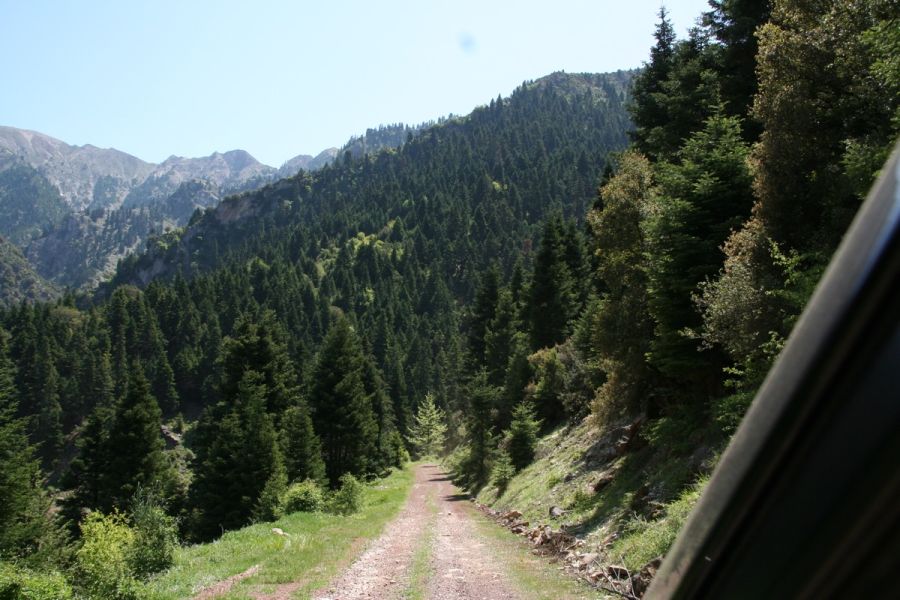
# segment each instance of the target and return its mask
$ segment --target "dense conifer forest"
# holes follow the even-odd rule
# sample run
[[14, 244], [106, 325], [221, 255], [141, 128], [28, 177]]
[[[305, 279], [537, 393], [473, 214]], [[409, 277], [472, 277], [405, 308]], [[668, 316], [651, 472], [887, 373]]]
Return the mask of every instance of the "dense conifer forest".
[[[144, 253], [127, 258], [93, 298], [70, 296], [53, 303], [22, 304], [0, 313], [0, 558], [34, 569], [80, 569], [79, 538], [98, 513], [129, 515], [137, 529], [199, 542], [276, 514], [287, 485], [308, 480], [336, 489], [347, 472], [362, 480], [384, 473], [423, 448], [451, 453], [457, 478], [472, 491], [531, 462], [538, 433], [588, 418], [600, 423], [641, 415], [652, 421], [680, 419], [726, 439], [740, 419], [900, 131], [900, 18], [891, 0], [832, 0], [816, 3], [715, 0], [686, 39], [677, 39], [662, 9], [649, 62], [641, 70], [599, 75], [554, 73], [474, 110], [418, 131], [396, 149], [345, 155], [317, 172], [299, 174], [195, 213], [188, 226], [152, 239]], [[447, 428], [443, 447], [435, 449], [434, 429]]]

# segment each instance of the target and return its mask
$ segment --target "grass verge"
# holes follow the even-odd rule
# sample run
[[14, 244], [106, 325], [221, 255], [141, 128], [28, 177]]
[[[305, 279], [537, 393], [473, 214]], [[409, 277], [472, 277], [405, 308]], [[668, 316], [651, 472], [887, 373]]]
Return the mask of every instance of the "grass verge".
[[[532, 524], [545, 523], [557, 528], [562, 526], [586, 542], [585, 552], [602, 548], [601, 562], [625, 565], [635, 571], [654, 558], [666, 553], [705, 486], [704, 472], [708, 472], [725, 440], [702, 416], [687, 414], [676, 418], [657, 419], [646, 424], [635, 447], [623, 454], [615, 451], [616, 436], [607, 431], [593, 429], [588, 422], [551, 432], [538, 442], [536, 461], [515, 475], [503, 492], [490, 486], [480, 491], [477, 500], [501, 511], [516, 509]], [[565, 511], [561, 517], [551, 517], [548, 512], [555, 505]]]
[[646, 563], [658, 556], [666, 554], [708, 482], [708, 478], [704, 478], [687, 489], [674, 501], [666, 505], [664, 517], [654, 520], [650, 520], [637, 516], [626, 523], [623, 529], [623, 533], [613, 544], [608, 553], [613, 557], [618, 557], [625, 566], [632, 570], [638, 570]]
[[436, 533], [437, 505], [433, 493], [428, 499], [429, 518], [426, 535], [422, 536], [414, 553], [410, 567], [408, 586], [402, 596], [404, 600], [424, 600], [429, 579], [431, 575], [431, 565]]
[[[226, 534], [214, 542], [182, 548], [177, 552], [174, 566], [153, 579], [149, 585], [153, 597], [161, 600], [190, 598], [205, 588], [257, 565], [261, 568], [252, 576], [242, 580], [220, 598], [233, 600], [250, 598], [252, 593], [271, 593], [279, 584], [296, 583], [293, 593], [299, 597], [324, 585], [352, 560], [369, 540], [378, 536], [388, 521], [396, 515], [410, 492], [413, 480], [412, 469], [408, 466], [365, 487], [363, 507], [358, 513], [346, 516], [317, 513], [294, 513], [274, 522], [257, 524]], [[273, 527], [281, 528], [288, 536], [276, 535], [271, 531]]]
[[531, 554], [529, 546], [521, 539], [488, 519], [473, 509], [475, 523], [484, 540], [490, 545], [491, 553], [498, 557], [501, 564], [505, 565], [509, 573], [526, 598], [533, 600], [584, 600], [605, 598], [599, 592], [563, 573], [559, 569], [544, 558]]

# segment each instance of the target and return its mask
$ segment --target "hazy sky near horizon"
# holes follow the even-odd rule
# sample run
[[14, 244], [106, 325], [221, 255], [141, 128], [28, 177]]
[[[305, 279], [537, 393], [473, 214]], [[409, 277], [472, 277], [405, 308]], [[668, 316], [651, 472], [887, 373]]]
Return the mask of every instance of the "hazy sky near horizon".
[[[602, 72], [637, 67], [649, 57], [660, 0], [454, 1], [260, 1], [203, 0], [105, 1], [0, 0], [2, 87], [0, 94], [0, 125], [36, 130], [70, 143], [112, 147], [156, 163], [171, 155], [200, 156], [241, 147], [273, 167], [298, 154], [315, 154], [378, 125], [399, 122], [414, 124], [450, 114], [465, 114], [500, 94], [507, 97], [517, 85], [555, 71]], [[707, 0], [669, 0], [664, 2], [680, 38], [707, 7]]]

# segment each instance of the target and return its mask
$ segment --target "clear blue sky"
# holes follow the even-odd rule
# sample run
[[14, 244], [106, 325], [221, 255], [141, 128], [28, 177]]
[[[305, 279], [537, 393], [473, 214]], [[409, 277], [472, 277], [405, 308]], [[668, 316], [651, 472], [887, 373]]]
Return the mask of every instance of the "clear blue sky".
[[[273, 167], [300, 153], [314, 154], [381, 123], [416, 123], [452, 113], [462, 114], [500, 94], [507, 95], [524, 80], [537, 78], [557, 70], [599, 72], [636, 67], [648, 58], [660, 0], [431, 1], [346, 0], [286, 1], [114, 0], [100, 1], [0, 0], [0, 124], [40, 131], [70, 143], [113, 147], [157, 163], [170, 155], [201, 156], [238, 147]], [[665, 4], [681, 37], [707, 7], [706, 0], [669, 0]]]

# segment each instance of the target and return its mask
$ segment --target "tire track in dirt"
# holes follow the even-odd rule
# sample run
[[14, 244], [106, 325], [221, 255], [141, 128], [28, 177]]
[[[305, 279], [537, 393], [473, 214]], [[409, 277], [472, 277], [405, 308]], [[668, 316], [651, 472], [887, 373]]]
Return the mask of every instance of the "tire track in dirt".
[[398, 598], [409, 584], [410, 567], [421, 537], [426, 534], [433, 511], [428, 500], [434, 497], [435, 492], [422, 468], [418, 467], [415, 473], [415, 479], [409, 498], [400, 513], [385, 529], [381, 536], [371, 544], [355, 562], [324, 589], [314, 592], [311, 597], [316, 600], [349, 600], [379, 598]]
[[474, 510], [466, 495], [462, 494], [449, 480], [448, 476], [436, 467], [431, 467], [432, 481], [437, 488], [439, 509], [435, 542], [431, 562], [431, 579], [428, 586], [427, 598], [437, 600], [513, 600], [520, 597], [505, 568], [485, 543], [473, 522]]
[[408, 501], [396, 519], [388, 525], [382, 535], [343, 573], [328, 586], [312, 595], [313, 600], [345, 600], [382, 599], [387, 600], [403, 598], [410, 586], [411, 567], [416, 557], [416, 552], [428, 539], [433, 539], [424, 590], [427, 598], [437, 600], [513, 600], [521, 597], [503, 566], [482, 539], [473, 522], [474, 510], [466, 495], [460, 493], [440, 467], [426, 464], [416, 466], [414, 485]]

